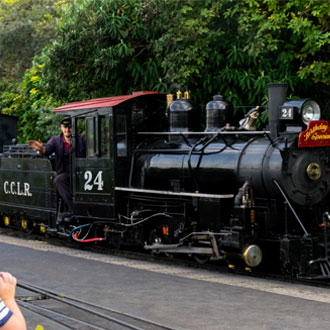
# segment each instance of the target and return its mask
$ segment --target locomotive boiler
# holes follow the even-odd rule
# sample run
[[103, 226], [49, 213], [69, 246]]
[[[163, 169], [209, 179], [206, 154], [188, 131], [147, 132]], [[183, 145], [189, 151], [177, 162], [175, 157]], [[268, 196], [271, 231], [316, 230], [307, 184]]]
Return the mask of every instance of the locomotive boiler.
[[[268, 124], [260, 120], [261, 107], [252, 108], [238, 124], [233, 122], [233, 106], [218, 94], [207, 104], [205, 130], [199, 112], [187, 96], [166, 103], [166, 95], [155, 92], [138, 92], [130, 95], [70, 103], [54, 110], [61, 115], [71, 116], [73, 120], [72, 187], [74, 213], [70, 220], [62, 217], [65, 207], [51, 184], [55, 175], [52, 157], [46, 159], [24, 145], [6, 146], [1, 159], [0, 176], [3, 187], [0, 191], [0, 209], [4, 226], [19, 225], [25, 230], [39, 230], [51, 235], [66, 236], [80, 242], [104, 241], [114, 247], [129, 246], [141, 247], [154, 253], [185, 254], [194, 257], [197, 261], [222, 260], [231, 265], [243, 265], [248, 268], [268, 266], [296, 276], [329, 278], [330, 264], [328, 257], [328, 245], [330, 170], [329, 159], [330, 133], [327, 120], [320, 120], [321, 110], [315, 100], [286, 100], [286, 86], [282, 84], [268, 84]], [[87, 157], [78, 157], [75, 153], [76, 134], [86, 134]]]

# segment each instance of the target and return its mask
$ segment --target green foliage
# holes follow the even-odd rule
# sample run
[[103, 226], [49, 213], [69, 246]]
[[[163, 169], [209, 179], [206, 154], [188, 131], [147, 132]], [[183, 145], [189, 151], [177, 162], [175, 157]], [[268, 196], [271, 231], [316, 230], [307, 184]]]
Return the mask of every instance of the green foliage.
[[[310, 88], [312, 84], [317, 87], [312, 89], [312, 93], [317, 92], [321, 84], [329, 86], [330, 82], [329, 70], [330, 40], [330, 5], [328, 1], [320, 0], [307, 1], [293, 0], [284, 2], [279, 0], [265, 0], [261, 2], [253, 1], [254, 8], [257, 9], [255, 14], [251, 16], [251, 22], [257, 22], [258, 31], [253, 37], [247, 51], [262, 56], [268, 53], [274, 58], [277, 54], [282, 63], [286, 65], [291, 72], [296, 72], [299, 78], [298, 82], [302, 90], [307, 92]], [[322, 96], [329, 98], [329, 92]], [[262, 47], [255, 47], [256, 44]]]
[[[319, 96], [326, 100], [329, 96], [328, 87], [330, 83], [329, 68], [329, 38], [330, 6], [328, 2], [320, 0], [311, 1], [293, 0], [284, 1], [278, 0], [252, 0], [238, 1], [234, 0], [216, 1], [201, 1], [178, 2], [174, 0], [158, 3], [169, 8], [175, 9], [165, 13], [169, 16], [170, 26], [155, 43], [157, 44], [157, 51], [163, 59], [162, 64], [166, 80], [179, 82], [188, 89], [194, 91], [198, 102], [204, 103], [218, 90], [228, 99], [236, 104], [248, 104], [253, 105], [266, 103], [266, 83], [271, 82], [287, 82], [291, 90], [306, 96]], [[326, 93], [320, 94], [320, 86]]]
[[39, 139], [41, 138], [45, 140], [58, 133], [58, 119], [51, 110], [60, 105], [60, 103], [55, 101], [52, 96], [48, 94], [43, 90], [42, 83], [40, 76], [43, 70], [44, 66], [35, 62], [31, 69], [27, 70], [24, 76], [22, 83], [18, 85], [13, 83], [9, 85], [0, 84], [0, 91], [2, 90], [0, 101], [0, 105], [2, 109], [2, 113], [12, 115], [18, 117], [18, 139], [20, 143], [25, 142], [30, 139]]
[[[56, 38], [45, 47], [40, 55], [36, 57], [32, 68], [26, 72], [22, 84], [6, 85], [0, 84], [0, 105], [5, 112], [18, 115], [20, 119], [22, 140], [38, 137], [45, 139], [52, 131], [47, 129], [54, 120], [50, 112], [51, 108], [66, 102], [129, 93], [135, 90], [153, 90], [176, 92], [173, 83], [180, 84], [184, 90], [189, 90], [193, 99], [202, 109], [214, 94], [220, 93], [235, 105], [264, 105], [267, 100], [267, 82], [288, 82], [289, 94], [317, 98], [325, 108], [329, 106], [330, 64], [329, 56], [330, 30], [330, 3], [323, 0], [224, 0], [220, 1], [208, 0], [201, 1], [153, 0], [72, 0], [61, 2], [60, 17], [55, 26]], [[0, 46], [9, 30], [1, 30], [4, 19], [3, 10], [9, 7], [0, 5]], [[10, 0], [19, 3], [41, 3], [41, 0]], [[14, 32], [13, 39], [19, 37]], [[3, 61], [0, 57], [0, 70]]]
[[328, 95], [320, 94], [329, 83], [329, 18], [329, 5], [323, 1], [304, 1], [296, 0], [284, 1], [279, 0], [211, 1], [144, 0], [132, 1], [81, 0], [70, 3], [65, 7], [59, 24], [57, 40], [49, 46], [44, 54], [46, 66], [44, 80], [47, 84], [46, 88], [58, 98], [73, 100], [102, 96], [128, 93], [134, 90], [153, 89], [168, 91], [171, 83], [178, 83], [188, 90], [198, 104], [204, 104], [216, 93], [220, 92], [230, 101], [236, 104], [263, 105], [266, 101], [266, 86], [267, 82], [282, 81], [287, 82], [291, 91], [295, 90], [296, 94], [315, 93], [325, 99]]
[[53, 0], [0, 0], [0, 79], [5, 79], [8, 81], [17, 82], [21, 80], [24, 74], [26, 68], [30, 67], [32, 62], [32, 58], [41, 51], [44, 46], [55, 36], [54, 23], [56, 15], [56, 7]]
[[103, 0], [79, 0], [64, 6], [62, 16], [58, 26], [58, 38], [45, 51], [44, 56], [46, 65], [43, 78], [47, 89], [58, 97], [73, 100], [116, 94], [124, 94], [137, 89], [141, 90], [150, 89], [159, 81], [159, 72], [160, 66], [159, 61], [153, 58], [150, 46], [153, 37], [157, 36], [157, 28], [149, 31], [149, 26], [153, 17], [144, 16], [144, 1], [140, 0], [113, 1]]

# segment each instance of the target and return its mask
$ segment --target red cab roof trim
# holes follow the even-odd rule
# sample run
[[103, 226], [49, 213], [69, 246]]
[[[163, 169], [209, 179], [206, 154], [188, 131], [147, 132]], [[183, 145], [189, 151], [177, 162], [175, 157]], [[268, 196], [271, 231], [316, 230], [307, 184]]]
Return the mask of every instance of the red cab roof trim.
[[165, 94], [154, 91], [140, 91], [138, 92], [134, 92], [130, 95], [117, 96], [101, 98], [94, 99], [85, 101], [73, 102], [67, 104], [60, 107], [54, 109], [53, 111], [58, 112], [63, 111], [83, 109], [97, 108], [108, 107], [112, 107], [131, 99], [141, 96], [148, 95], [161, 95]]

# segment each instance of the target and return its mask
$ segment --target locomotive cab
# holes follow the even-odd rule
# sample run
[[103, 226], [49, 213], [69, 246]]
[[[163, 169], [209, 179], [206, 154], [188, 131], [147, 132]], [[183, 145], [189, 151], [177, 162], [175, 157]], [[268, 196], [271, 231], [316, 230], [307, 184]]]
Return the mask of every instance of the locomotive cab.
[[[137, 129], [158, 129], [162, 124], [160, 113], [164, 113], [165, 95], [154, 92], [139, 92], [131, 95], [92, 100], [91, 101], [70, 103], [54, 110], [60, 114], [72, 116], [72, 132], [73, 142], [72, 165], [72, 184], [74, 217], [80, 222], [101, 221], [113, 221], [117, 218], [116, 213], [116, 205], [115, 186], [128, 185], [130, 166], [130, 161], [133, 148], [139, 142], [139, 138], [135, 133]], [[77, 157], [75, 152], [78, 134], [86, 136], [86, 157]]]

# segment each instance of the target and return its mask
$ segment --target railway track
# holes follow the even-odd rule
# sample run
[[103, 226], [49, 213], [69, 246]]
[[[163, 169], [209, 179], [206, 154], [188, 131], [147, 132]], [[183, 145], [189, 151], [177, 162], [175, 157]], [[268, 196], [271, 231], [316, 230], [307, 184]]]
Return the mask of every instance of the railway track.
[[23, 296], [16, 297], [17, 301], [20, 306], [46, 318], [51, 320], [56, 323], [69, 329], [78, 329], [82, 330], [103, 329], [123, 330], [127, 329], [142, 330], [170, 330], [170, 328], [142, 318], [138, 318], [128, 314], [116, 311], [81, 300], [55, 292], [27, 283], [20, 282], [16, 285], [30, 293]]
[[204, 264], [200, 264], [191, 258], [183, 257], [175, 257], [172, 255], [156, 254], [156, 255], [147, 253], [141, 250], [141, 251], [124, 250], [112, 249], [107, 246], [104, 246], [100, 244], [77, 244], [76, 242], [59, 238], [45, 236], [37, 234], [29, 234], [25, 232], [4, 228], [0, 228], [0, 234], [20, 238], [37, 240], [56, 246], [66, 247], [74, 249], [94, 252], [103, 255], [107, 255], [151, 262], [158, 263], [165, 265], [173, 265], [187, 267], [187, 268], [207, 270], [216, 273], [230, 273], [249, 277], [266, 279], [318, 287], [330, 288], [330, 279], [324, 280], [301, 278], [291, 277], [287, 275], [277, 274], [261, 271], [246, 270], [243, 268], [233, 268], [228, 265], [217, 262], [212, 262]]

